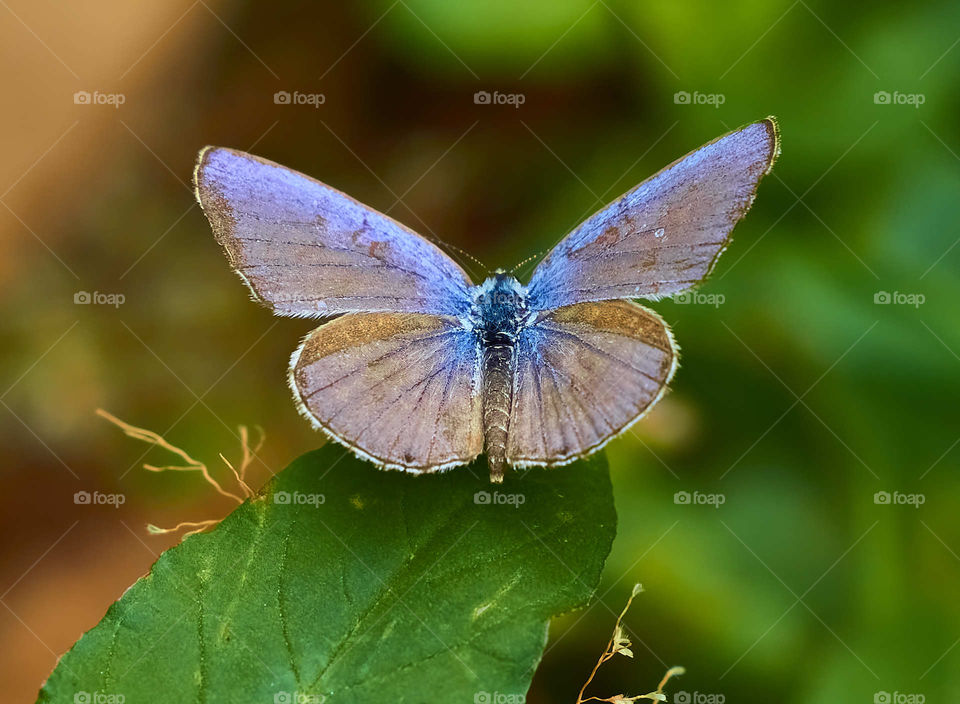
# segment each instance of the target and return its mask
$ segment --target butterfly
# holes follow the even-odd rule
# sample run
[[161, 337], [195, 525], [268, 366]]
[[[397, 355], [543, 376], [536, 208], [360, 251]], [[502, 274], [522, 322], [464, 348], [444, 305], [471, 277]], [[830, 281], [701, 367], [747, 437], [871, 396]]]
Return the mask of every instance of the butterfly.
[[377, 466], [424, 473], [467, 464], [486, 451], [491, 481], [501, 482], [505, 467], [562, 465], [595, 451], [643, 416], [663, 395], [677, 368], [678, 350], [666, 321], [634, 299], [658, 299], [685, 291], [706, 279], [730, 239], [732, 230], [752, 204], [760, 179], [769, 172], [780, 151], [777, 120], [767, 118], [726, 134], [674, 162], [577, 226], [538, 264], [526, 285], [501, 269], [478, 285], [438, 246], [394, 220], [316, 180], [254, 155], [210, 146], [200, 152], [195, 173], [196, 196], [231, 264], [257, 299], [279, 316], [326, 319], [292, 354], [288, 380], [299, 410], [317, 428]]

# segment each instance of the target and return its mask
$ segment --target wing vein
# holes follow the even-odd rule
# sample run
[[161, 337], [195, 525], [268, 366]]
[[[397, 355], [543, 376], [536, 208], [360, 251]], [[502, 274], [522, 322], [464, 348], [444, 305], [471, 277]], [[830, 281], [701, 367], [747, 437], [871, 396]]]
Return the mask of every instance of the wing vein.
[[[309, 399], [317, 393], [324, 390], [357, 373], [358, 371], [356, 368], [319, 388], [312, 390], [304, 399]], [[373, 359], [366, 363], [368, 367], [371, 365], [406, 351], [404, 347], [397, 347], [384, 353], [378, 357]], [[425, 342], [449, 335], [454, 334], [455, 330], [449, 330], [432, 335], [416, 338], [409, 341], [412, 345], [414, 343]]]

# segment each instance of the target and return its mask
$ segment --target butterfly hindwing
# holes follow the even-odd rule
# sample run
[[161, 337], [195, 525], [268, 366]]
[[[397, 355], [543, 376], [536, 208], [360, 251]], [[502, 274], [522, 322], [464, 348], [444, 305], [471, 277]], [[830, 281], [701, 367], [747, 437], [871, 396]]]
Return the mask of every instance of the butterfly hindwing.
[[760, 179], [768, 173], [779, 152], [779, 136], [775, 119], [768, 118], [730, 133], [694, 151], [670, 165], [582, 223], [550, 252], [533, 273], [529, 286], [531, 306], [538, 310], [546, 310], [585, 301], [668, 296], [696, 285], [706, 277], [729, 240], [732, 229], [750, 208]]
[[347, 312], [374, 311], [462, 315], [469, 305], [469, 278], [462, 269], [436, 246], [390, 218], [309, 177], [269, 161], [238, 151], [210, 146], [200, 153], [195, 174], [196, 195], [233, 267], [249, 285], [255, 297], [281, 316], [324, 317]]
[[514, 466], [564, 464], [597, 449], [636, 420], [659, 399], [675, 371], [678, 352], [666, 323], [656, 313], [629, 301], [608, 301], [576, 304], [540, 314], [539, 319], [521, 332], [517, 340], [517, 365], [507, 447], [507, 461]]
[[456, 319], [431, 315], [400, 313], [355, 313], [338, 317], [313, 331], [291, 358], [290, 383], [302, 412], [315, 424], [343, 444], [380, 465], [417, 471], [431, 471], [472, 461], [482, 450], [481, 402], [477, 388], [479, 381], [479, 353], [476, 338], [460, 326]]

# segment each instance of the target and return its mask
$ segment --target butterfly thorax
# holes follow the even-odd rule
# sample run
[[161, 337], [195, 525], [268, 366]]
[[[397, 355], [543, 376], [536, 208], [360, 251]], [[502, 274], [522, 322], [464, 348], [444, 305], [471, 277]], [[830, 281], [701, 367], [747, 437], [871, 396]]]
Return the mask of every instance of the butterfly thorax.
[[527, 297], [525, 288], [515, 277], [502, 272], [498, 272], [474, 289], [474, 299], [470, 314], [471, 327], [477, 331], [485, 344], [512, 342], [527, 315]]
[[469, 324], [476, 334], [482, 350], [483, 427], [491, 481], [502, 481], [506, 452], [516, 364], [515, 341], [528, 315], [526, 289], [515, 277], [503, 272], [497, 272], [475, 289]]

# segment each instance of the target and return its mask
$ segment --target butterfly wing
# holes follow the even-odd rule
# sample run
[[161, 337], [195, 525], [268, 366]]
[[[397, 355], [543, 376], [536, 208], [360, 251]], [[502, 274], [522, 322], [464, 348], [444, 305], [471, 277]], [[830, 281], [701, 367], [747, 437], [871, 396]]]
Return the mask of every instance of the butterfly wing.
[[534, 272], [529, 285], [531, 307], [540, 311], [585, 301], [668, 296], [688, 288], [705, 279], [729, 240], [732, 229], [751, 206], [760, 179], [770, 170], [779, 152], [779, 135], [775, 119], [767, 118], [721, 137], [678, 160], [585, 221], [556, 246]]
[[479, 392], [480, 356], [475, 336], [463, 329], [455, 318], [411, 313], [353, 313], [336, 318], [312, 332], [292, 357], [289, 381], [301, 411], [312, 423], [355, 452], [381, 466], [418, 471], [431, 471], [469, 462], [481, 452], [483, 445]]
[[678, 352], [666, 323], [655, 313], [632, 302], [618, 301], [580, 303], [540, 314], [539, 319], [520, 333], [516, 341], [517, 366], [507, 444], [507, 461], [515, 466], [564, 464], [598, 449], [637, 420], [658, 401], [676, 369]]
[[469, 305], [469, 278], [461, 268], [433, 244], [392, 219], [311, 178], [264, 159], [230, 149], [207, 147], [199, 155], [195, 176], [197, 198], [232, 266], [249, 286], [256, 300], [262, 301], [279, 316], [322, 317], [351, 312], [411, 312], [461, 316]]

